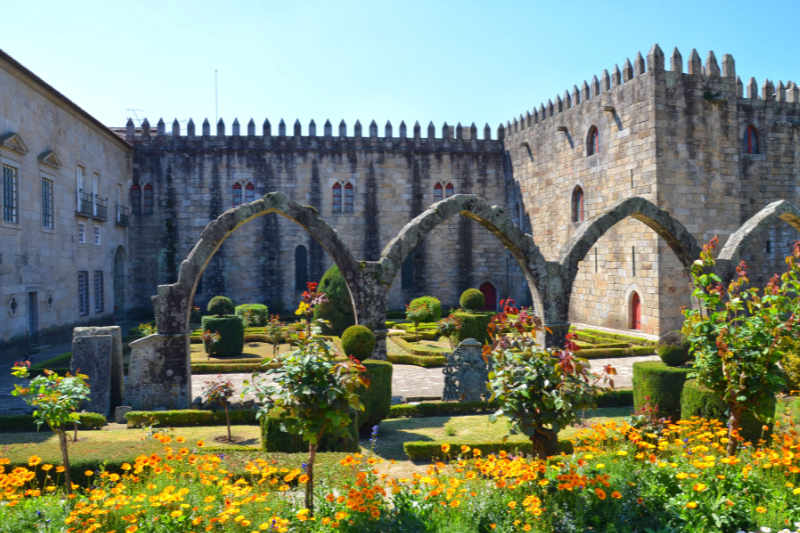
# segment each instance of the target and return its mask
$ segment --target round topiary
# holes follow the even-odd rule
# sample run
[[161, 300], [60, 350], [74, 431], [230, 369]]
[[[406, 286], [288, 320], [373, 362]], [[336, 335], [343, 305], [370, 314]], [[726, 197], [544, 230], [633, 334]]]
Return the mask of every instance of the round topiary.
[[682, 366], [691, 359], [689, 352], [690, 345], [681, 331], [669, 331], [661, 336], [656, 351], [663, 362], [669, 366], [675, 367]]
[[346, 328], [341, 337], [342, 347], [346, 355], [351, 356], [361, 361], [370, 357], [375, 347], [376, 340], [373, 332], [367, 327], [360, 325], [356, 325]]
[[219, 295], [211, 298], [207, 306], [207, 311], [212, 315], [222, 316], [223, 315], [233, 315], [235, 311], [234, 305], [231, 299], [225, 296]]
[[461, 308], [472, 311], [478, 311], [483, 309], [485, 305], [485, 297], [481, 291], [473, 288], [468, 288], [461, 295], [459, 301]]
[[355, 323], [351, 297], [349, 290], [343, 277], [337, 266], [333, 265], [325, 272], [318, 285], [318, 291], [326, 294], [328, 302], [316, 305], [314, 309], [314, 319], [326, 319], [331, 325], [325, 328], [324, 333], [332, 335], [341, 335], [344, 330]]
[[235, 307], [235, 314], [242, 317], [245, 327], [259, 327], [266, 326], [269, 319], [268, 309], [267, 305], [254, 303], [252, 304], [242, 304]]
[[437, 298], [430, 296], [424, 296], [414, 299], [410, 302], [407, 309], [410, 310], [414, 310], [423, 309], [427, 311], [422, 313], [418, 316], [420, 322], [437, 322], [441, 319], [442, 311], [441, 303]]

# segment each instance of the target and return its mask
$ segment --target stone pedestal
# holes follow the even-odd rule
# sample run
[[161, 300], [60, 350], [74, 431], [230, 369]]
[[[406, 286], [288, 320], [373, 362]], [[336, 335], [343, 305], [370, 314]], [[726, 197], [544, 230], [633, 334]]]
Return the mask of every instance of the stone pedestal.
[[87, 375], [90, 388], [90, 396], [85, 405], [86, 410], [109, 416], [111, 412], [111, 380], [112, 360], [111, 356], [113, 340], [111, 335], [75, 336], [72, 343], [72, 355], [70, 367], [71, 374], [79, 373]]
[[79, 327], [73, 328], [73, 340], [79, 337], [89, 337], [97, 335], [108, 335], [112, 337], [112, 343], [110, 355], [111, 362], [110, 379], [110, 410], [122, 403], [123, 387], [123, 350], [121, 326], [103, 326], [101, 327]]
[[443, 370], [445, 381], [443, 396], [443, 400], [470, 401], [481, 401], [487, 399], [489, 394], [487, 389], [489, 366], [482, 358], [482, 344], [475, 339], [469, 338], [461, 342], [447, 358], [447, 363]]
[[191, 377], [188, 335], [182, 334], [153, 334], [130, 343], [131, 354], [125, 394], [126, 404], [137, 410], [149, 410], [155, 408], [178, 409], [188, 408], [191, 401]]

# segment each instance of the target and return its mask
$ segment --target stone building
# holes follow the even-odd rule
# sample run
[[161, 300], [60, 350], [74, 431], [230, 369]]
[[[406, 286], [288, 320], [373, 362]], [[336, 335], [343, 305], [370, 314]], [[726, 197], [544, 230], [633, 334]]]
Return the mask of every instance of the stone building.
[[126, 285], [125, 270], [128, 266], [128, 194], [131, 172], [131, 146], [59, 92], [6, 54], [0, 51], [0, 165], [2, 217], [0, 221], [0, 341], [3, 353], [26, 350], [29, 343], [67, 334], [74, 325], [109, 321], [126, 307], [126, 296], [132, 292]]

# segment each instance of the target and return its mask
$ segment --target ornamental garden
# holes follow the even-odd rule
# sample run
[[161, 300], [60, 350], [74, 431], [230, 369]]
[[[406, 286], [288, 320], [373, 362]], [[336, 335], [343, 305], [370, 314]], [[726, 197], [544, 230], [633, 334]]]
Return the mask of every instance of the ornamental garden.
[[[191, 531], [371, 532], [654, 531], [797, 531], [800, 527], [800, 405], [793, 396], [800, 377], [796, 340], [800, 331], [800, 242], [786, 261], [786, 271], [773, 277], [765, 287], [751, 287], [743, 263], [727, 287], [714, 272], [714, 240], [690, 267], [697, 306], [684, 311], [684, 327], [655, 341], [602, 331], [572, 329], [563, 347], [544, 349], [538, 342], [545, 326], [532, 312], [506, 299], [498, 312], [484, 312], [483, 294], [474, 288], [463, 292], [458, 309], [444, 310], [434, 295], [415, 299], [387, 319], [387, 362], [371, 359], [376, 341], [374, 331], [355, 324], [347, 286], [335, 266], [307, 288], [293, 316], [277, 316], [261, 303], [233, 302], [222, 294], [212, 299], [205, 310], [192, 309], [191, 373], [207, 374], [197, 409], [127, 412], [125, 424], [109, 423], [103, 415], [82, 410], [91, 392], [91, 376], [69, 373], [71, 353], [34, 365], [19, 361], [12, 370], [21, 381], [12, 392], [31, 405], [32, 415], [4, 417], [0, 446], [0, 531], [150, 532]], [[477, 339], [487, 371], [482, 401], [426, 401], [392, 404], [392, 373], [403, 364], [431, 369], [449, 365], [449, 357], [465, 339]], [[615, 365], [591, 366], [590, 359], [611, 359], [658, 353], [661, 359], [633, 364], [633, 389], [617, 388]], [[130, 331], [128, 342], [154, 332], [147, 322]]]

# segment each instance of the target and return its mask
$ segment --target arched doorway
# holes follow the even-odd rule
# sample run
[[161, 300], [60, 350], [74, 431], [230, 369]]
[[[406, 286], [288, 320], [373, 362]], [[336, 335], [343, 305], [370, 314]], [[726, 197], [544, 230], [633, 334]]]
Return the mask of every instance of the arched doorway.
[[124, 318], [125, 310], [125, 267], [126, 255], [123, 247], [119, 246], [114, 254], [113, 271], [113, 284], [114, 304], [113, 313], [116, 318]]
[[637, 330], [641, 329], [641, 301], [637, 292], [633, 291], [630, 297], [629, 308], [629, 328], [632, 329]]
[[497, 296], [496, 289], [493, 284], [487, 281], [480, 285], [479, 289], [483, 294], [485, 299], [484, 310], [491, 311], [495, 311], [497, 304]]

